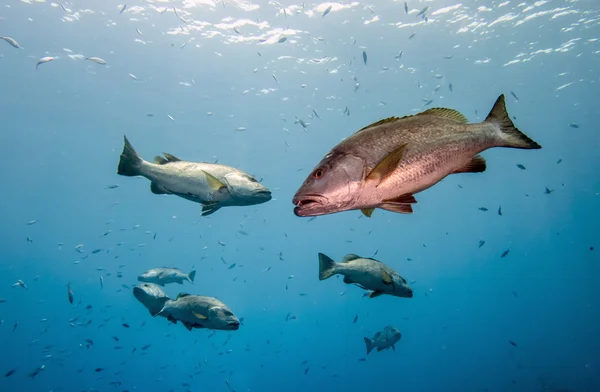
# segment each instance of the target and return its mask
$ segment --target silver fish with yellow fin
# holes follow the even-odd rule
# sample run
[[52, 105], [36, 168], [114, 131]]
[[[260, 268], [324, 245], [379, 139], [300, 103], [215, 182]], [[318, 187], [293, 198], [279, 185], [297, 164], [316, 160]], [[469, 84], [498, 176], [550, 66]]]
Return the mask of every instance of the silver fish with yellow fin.
[[314, 169], [293, 197], [294, 213], [301, 217], [323, 215], [344, 211], [360, 209], [369, 218], [375, 208], [401, 213], [413, 213], [412, 204], [418, 203], [413, 195], [429, 188], [451, 174], [484, 172], [486, 168], [486, 161], [478, 154], [487, 149], [495, 147], [505, 147], [523, 149], [538, 149], [542, 147], [516, 128], [506, 111], [504, 95], [500, 95], [484, 122], [469, 124], [465, 116], [453, 109], [433, 108], [412, 116], [388, 118], [367, 126], [335, 146]]
[[224, 165], [184, 161], [168, 153], [163, 153], [164, 156], [156, 156], [153, 163], [143, 160], [137, 153], [127, 138], [125, 136], [123, 152], [120, 157], [117, 174], [125, 176], [143, 176], [151, 181], [150, 191], [155, 194], [172, 194], [203, 205], [202, 212], [203, 216], [209, 215], [226, 206], [244, 206], [260, 204], [271, 200], [271, 192], [254, 178], [243, 171]]
[[341, 263], [337, 263], [326, 255], [319, 253], [319, 280], [324, 280], [329, 278], [334, 275], [339, 274], [344, 276], [343, 283], [350, 284], [356, 284], [360, 287], [366, 290], [372, 290], [369, 294], [369, 298], [374, 298], [383, 294], [407, 298], [413, 298], [413, 292], [407, 281], [394, 270], [385, 264], [377, 260], [370, 258], [363, 258], [354, 254], [348, 254], [343, 258]]

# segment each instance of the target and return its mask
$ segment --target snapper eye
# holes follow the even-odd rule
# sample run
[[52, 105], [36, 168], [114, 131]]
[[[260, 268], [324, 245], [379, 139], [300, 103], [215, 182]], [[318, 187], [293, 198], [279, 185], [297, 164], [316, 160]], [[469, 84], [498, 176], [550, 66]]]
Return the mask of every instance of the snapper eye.
[[317, 179], [322, 177], [323, 175], [323, 171], [324, 173], [323, 169], [320, 168], [316, 170], [315, 171], [313, 174], [314, 177], [317, 178]]

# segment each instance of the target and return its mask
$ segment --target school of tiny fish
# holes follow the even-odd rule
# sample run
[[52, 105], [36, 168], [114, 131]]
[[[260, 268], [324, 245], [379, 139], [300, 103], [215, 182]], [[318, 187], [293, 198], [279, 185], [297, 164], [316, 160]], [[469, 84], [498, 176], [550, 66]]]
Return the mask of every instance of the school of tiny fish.
[[[278, 15], [272, 26], [258, 16], [237, 20], [229, 15], [214, 23], [198, 24], [195, 8], [236, 12], [254, 12], [252, 3], [217, 1], [203, 8], [190, 2], [156, 2], [112, 5], [98, 13], [71, 2], [47, 4], [64, 25], [102, 14], [104, 25], [128, 29], [126, 39], [137, 51], [99, 50], [93, 42], [84, 48], [40, 50], [44, 38], [0, 30], [0, 60], [20, 59], [37, 79], [54, 78], [61, 66], [89, 77], [111, 75], [130, 88], [156, 83], [157, 76], [135, 62], [146, 55], [144, 47], [155, 47], [163, 34], [169, 37], [168, 54], [177, 60], [204, 48], [200, 37], [222, 37], [228, 45], [256, 45], [255, 60], [236, 58], [250, 76], [257, 75], [265, 86], [219, 87], [246, 98], [279, 94], [294, 85], [280, 100], [285, 103], [306, 92], [313, 102], [305, 107], [288, 107], [284, 114], [268, 106], [250, 116], [272, 122], [285, 140], [275, 139], [259, 151], [245, 151], [243, 141], [265, 130], [228, 113], [226, 126], [215, 130], [211, 119], [225, 114], [200, 107], [198, 118], [172, 104], [131, 111], [156, 126], [144, 130], [123, 128], [122, 122], [112, 119], [118, 135], [108, 149], [114, 152], [106, 172], [110, 178], [96, 182], [97, 190], [111, 199], [111, 208], [122, 208], [138, 218], [133, 225], [117, 227], [120, 217], [109, 213], [104, 226], [90, 237], [87, 227], [74, 230], [40, 216], [29, 216], [21, 222], [28, 234], [20, 245], [28, 249], [46, 241], [41, 230], [71, 230], [70, 239], [53, 244], [64, 261], [86, 278], [78, 280], [53, 275], [51, 263], [32, 275], [12, 278], [0, 291], [0, 310], [20, 302], [25, 312], [30, 301], [55, 303], [53, 299], [35, 297], [41, 281], [53, 285], [64, 308], [41, 316], [33, 338], [24, 349], [39, 365], [26, 369], [16, 364], [2, 371], [5, 381], [22, 376], [35, 391], [40, 380], [72, 360], [81, 374], [107, 384], [98, 390], [132, 391], [138, 388], [123, 381], [128, 360], [159, 384], [163, 370], [181, 378], [179, 391], [202, 390], [195, 381], [209, 375], [220, 378], [221, 391], [250, 391], [226, 364], [243, 350], [228, 343], [243, 340], [244, 350], [262, 368], [262, 355], [288, 353], [289, 348], [274, 342], [287, 330], [317, 340], [321, 325], [310, 317], [312, 310], [332, 306], [351, 309], [352, 319], [340, 320], [336, 310], [330, 316], [352, 339], [354, 362], [409, 358], [411, 344], [418, 339], [419, 326], [409, 324], [411, 305], [440, 310], [424, 300], [436, 294], [422, 283], [428, 276], [412, 268], [414, 255], [402, 248], [400, 239], [417, 219], [432, 220], [426, 211], [444, 208], [458, 222], [467, 211], [501, 221], [512, 215], [515, 200], [494, 201], [492, 189], [484, 189], [481, 200], [464, 196], [464, 205], [445, 205], [448, 180], [461, 181], [453, 190], [508, 180], [495, 172], [482, 174], [489, 166], [482, 153], [497, 146], [502, 150], [490, 158], [490, 166], [509, 167], [516, 179], [531, 179], [545, 163], [540, 152], [516, 150], [540, 150], [550, 137], [524, 114], [534, 106], [524, 87], [490, 94], [486, 102], [474, 102], [443, 65], [457, 60], [459, 51], [440, 53], [426, 74], [416, 68], [416, 47], [439, 22], [458, 23], [458, 33], [478, 32], [486, 26], [461, 4], [438, 7], [432, 2], [393, 2], [393, 21], [387, 21], [383, 7], [359, 3], [285, 4], [273, 0], [260, 6]], [[298, 17], [329, 26], [346, 23], [350, 13], [361, 13], [361, 25], [385, 22], [396, 34], [384, 59], [357, 34], [344, 42], [351, 56], [329, 54], [326, 49], [333, 37], [311, 35], [293, 23]], [[401, 108], [388, 97], [373, 98], [378, 86], [372, 84], [372, 74], [411, 78], [421, 95], [412, 97], [413, 108]], [[488, 22], [490, 28], [512, 21], [518, 25], [543, 16], [561, 18], [571, 14], [572, 6], [541, 11], [547, 0], [516, 8], [527, 17], [508, 12]], [[293, 74], [275, 62], [289, 60], [300, 66], [322, 67], [326, 75], [338, 78], [344, 92], [326, 96], [311, 82], [309, 70]], [[506, 262], [526, 252], [510, 241], [482, 237], [470, 239], [470, 247], [481, 252], [492, 249], [494, 260]], [[330, 369], [336, 367], [317, 357], [309, 359], [297, 358], [294, 372], [306, 377], [345, 377]], [[173, 94], [202, 90], [202, 99], [210, 105], [213, 85], [178, 70]], [[314, 247], [309, 241], [313, 235], [321, 248], [340, 222], [339, 232], [350, 232], [342, 253]], [[151, 354], [183, 356], [181, 343], [194, 349], [195, 363], [151, 364]], [[390, 221], [399, 240], [396, 254], [377, 255]], [[557, 180], [536, 190], [537, 200], [550, 201], [566, 186]], [[522, 64], [550, 52], [534, 50], [499, 63], [501, 68]], [[1, 336], [29, 336], [33, 327], [16, 321], [5, 326]], [[202, 134], [202, 147], [180, 142], [183, 130]], [[401, 313], [405, 322], [373, 327], [367, 322], [374, 313], [395, 323]], [[573, 134], [585, 130], [585, 124], [574, 118], [560, 125]], [[305, 261], [284, 249], [291, 242], [313, 255]], [[317, 156], [301, 137], [320, 133]], [[298, 173], [278, 174], [289, 153]], [[45, 337], [59, 324], [65, 340], [56, 344]], [[510, 355], [523, 347], [523, 341], [503, 338]], [[265, 341], [254, 340], [245, 331], [253, 328], [267, 331]], [[565, 73], [572, 81], [551, 86], [554, 93], [561, 94], [577, 79]], [[111, 362], [96, 360], [98, 350], [115, 350]], [[188, 259], [172, 257], [156, 244], [185, 252]], [[459, 96], [476, 110], [462, 113], [454, 103]], [[274, 317], [272, 297], [285, 301], [279, 318]], [[583, 23], [600, 25], [600, 15], [580, 15]], [[580, 43], [568, 40], [554, 51], [565, 53]], [[152, 22], [157, 16], [170, 26], [166, 35]], [[333, 121], [345, 136], [340, 140], [327, 129]], [[271, 213], [288, 217], [286, 224], [262, 217]], [[162, 151], [165, 142], [171, 150], [146, 161], [146, 153]], [[247, 156], [263, 158], [269, 164], [253, 166]], [[486, 66], [490, 58], [468, 58], [472, 64]], [[221, 47], [209, 55], [225, 59], [228, 51]], [[332, 335], [321, 341], [337, 346], [341, 337]], [[212, 147], [214, 138], [226, 146], [227, 154]], [[517, 187], [511, 198], [530, 197]], [[368, 244], [375, 253], [355, 255]], [[309, 265], [310, 276], [292, 262]], [[320, 50], [308, 52], [306, 41], [319, 46]], [[553, 157], [552, 165], [560, 165], [563, 158]], [[0, 312], [0, 327], [9, 316]], [[182, 230], [170, 233], [174, 221]], [[306, 238], [291, 235], [299, 229]], [[350, 228], [343, 219], [355, 219]], [[265, 227], [268, 236], [256, 234]], [[483, 4], [476, 12], [489, 11]], [[509, 0], [497, 6], [509, 8]], [[272, 292], [274, 281], [281, 290]], [[438, 230], [433, 219], [430, 230]]]

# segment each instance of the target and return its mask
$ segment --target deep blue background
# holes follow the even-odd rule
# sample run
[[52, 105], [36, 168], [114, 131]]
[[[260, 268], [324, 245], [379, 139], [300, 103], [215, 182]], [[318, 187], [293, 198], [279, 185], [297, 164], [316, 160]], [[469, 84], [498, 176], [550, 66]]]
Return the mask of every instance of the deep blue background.
[[[596, 1], [551, 1], [531, 7], [515, 2], [468, 1], [448, 12], [435, 12], [456, 3], [445, 1], [409, 1], [410, 15], [405, 15], [402, 2], [346, 3], [321, 16], [329, 3], [288, 6], [285, 16], [279, 4], [227, 2], [213, 6], [196, 1], [165, 3], [136, 1], [121, 15], [116, 1], [72, 1], [64, 4], [69, 13], [53, 3], [27, 3], [11, 0], [0, 6], [0, 34], [14, 37], [24, 48], [16, 49], [0, 40], [0, 144], [2, 148], [0, 220], [0, 299], [0, 389], [33, 391], [126, 390], [228, 390], [225, 380], [237, 391], [295, 390], [513, 391], [600, 390], [599, 250], [600, 199], [599, 146], [600, 16]], [[423, 111], [423, 99], [434, 99], [432, 106], [456, 108], [475, 122], [483, 119], [500, 93], [507, 94], [507, 106], [518, 127], [544, 146], [536, 151], [496, 149], [484, 153], [489, 168], [482, 174], [452, 176], [420, 195], [413, 216], [376, 211], [370, 220], [353, 211], [309, 220], [293, 216], [291, 198], [307, 174], [332, 146], [359, 128], [389, 116]], [[275, 200], [259, 206], [223, 209], [210, 217], [199, 218], [200, 206], [176, 197], [151, 195], [148, 180], [116, 176], [116, 167], [124, 133], [146, 160], [164, 151], [191, 161], [214, 161], [238, 167], [260, 177], [273, 192]], [[245, 322], [238, 332], [188, 330], [149, 315], [130, 293], [139, 273], [162, 265], [198, 271], [195, 284], [166, 287], [172, 297], [181, 291], [219, 297]], [[365, 299], [362, 290], [335, 279], [318, 282], [318, 251], [338, 260], [348, 252], [370, 257], [374, 253], [413, 284], [416, 297]], [[391, 323], [404, 334], [396, 350], [366, 355], [363, 339]], [[109, 63], [103, 66], [69, 55], [99, 56]], [[171, 8], [161, 15], [156, 9], [173, 4], [188, 24], [178, 20]], [[70, 281], [79, 307], [68, 304], [66, 286]], [[58, 58], [35, 71], [35, 62], [44, 55]], [[26, 376], [42, 364], [46, 367], [34, 380]], [[427, 5], [428, 24], [415, 16]], [[306, 130], [294, 122], [295, 116], [310, 124]], [[10, 286], [21, 278], [29, 289]], [[83, 243], [84, 254], [73, 249]]]

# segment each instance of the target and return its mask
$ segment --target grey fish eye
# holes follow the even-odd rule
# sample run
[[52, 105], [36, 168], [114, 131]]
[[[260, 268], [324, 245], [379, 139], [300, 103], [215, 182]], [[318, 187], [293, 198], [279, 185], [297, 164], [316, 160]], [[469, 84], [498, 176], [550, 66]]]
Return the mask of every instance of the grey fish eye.
[[323, 172], [324, 172], [322, 168], [320, 168], [316, 170], [315, 171], [313, 174], [314, 177], [317, 178], [317, 179], [322, 177], [323, 176]]

